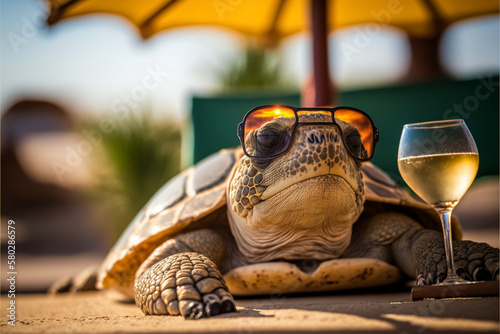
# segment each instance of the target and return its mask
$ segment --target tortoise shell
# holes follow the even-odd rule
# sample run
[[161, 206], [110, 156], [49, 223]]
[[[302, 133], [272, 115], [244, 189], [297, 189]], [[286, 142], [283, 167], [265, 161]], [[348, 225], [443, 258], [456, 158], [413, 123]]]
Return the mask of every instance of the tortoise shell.
[[[132, 221], [108, 254], [101, 267], [98, 277], [98, 288], [113, 287], [130, 295], [137, 269], [146, 258], [161, 244], [175, 235], [185, 231], [201, 228], [220, 220], [216, 219], [215, 215], [225, 215], [226, 205], [226, 188], [227, 180], [235, 164], [243, 155], [243, 151], [239, 148], [223, 150], [206, 158], [194, 166], [181, 173], [163, 185]], [[414, 198], [397, 185], [389, 176], [371, 163], [363, 163], [362, 171], [365, 188], [365, 211], [398, 210], [412, 215], [425, 227], [441, 231], [439, 217], [433, 208], [421, 201]], [[452, 219], [452, 235], [459, 240], [462, 234], [457, 219]]]

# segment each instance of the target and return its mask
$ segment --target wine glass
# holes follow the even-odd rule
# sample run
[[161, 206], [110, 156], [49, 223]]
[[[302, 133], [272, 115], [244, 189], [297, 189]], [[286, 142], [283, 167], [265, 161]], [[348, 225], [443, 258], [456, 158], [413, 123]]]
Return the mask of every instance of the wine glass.
[[408, 124], [404, 126], [400, 141], [398, 153], [398, 167], [401, 175], [410, 188], [437, 211], [440, 217], [444, 233], [444, 240], [447, 263], [447, 278], [441, 284], [445, 285], [454, 284], [471, 283], [456, 275], [453, 257], [452, 239], [450, 225], [452, 211], [472, 183], [477, 173], [479, 162], [479, 155], [473, 138], [463, 119], [454, 120], [448, 120]]

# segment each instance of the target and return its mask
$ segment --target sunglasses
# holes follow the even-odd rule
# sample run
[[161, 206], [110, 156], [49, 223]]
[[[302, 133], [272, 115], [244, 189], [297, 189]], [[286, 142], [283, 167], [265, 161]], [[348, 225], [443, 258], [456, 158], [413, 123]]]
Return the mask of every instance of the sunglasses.
[[[352, 157], [360, 161], [367, 161], [373, 157], [376, 144], [379, 138], [379, 133], [370, 117], [362, 111], [355, 108], [346, 107], [326, 108], [298, 108], [282, 105], [267, 105], [251, 109], [245, 116], [243, 120], [238, 126], [237, 133], [244, 152], [249, 157], [259, 159], [273, 159], [286, 152], [289, 148], [295, 131], [299, 124], [316, 125], [332, 124], [337, 126], [340, 130], [344, 144]], [[256, 130], [259, 142], [263, 149], [259, 150], [254, 148], [247, 150], [246, 143], [247, 135]], [[286, 126], [278, 127], [284, 131], [269, 130], [261, 129], [262, 126], [275, 120]], [[314, 141], [320, 142], [318, 138], [312, 137]]]

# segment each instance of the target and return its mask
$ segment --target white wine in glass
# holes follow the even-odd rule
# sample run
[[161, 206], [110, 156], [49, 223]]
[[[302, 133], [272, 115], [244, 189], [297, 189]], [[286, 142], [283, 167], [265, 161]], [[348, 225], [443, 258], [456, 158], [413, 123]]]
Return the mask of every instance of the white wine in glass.
[[404, 126], [398, 152], [398, 167], [401, 175], [410, 188], [437, 211], [441, 219], [444, 235], [445, 249], [447, 261], [447, 278], [440, 284], [458, 284], [471, 282], [462, 279], [456, 275], [453, 257], [452, 239], [450, 226], [452, 210], [458, 203], [472, 183], [477, 173], [479, 162], [478, 152], [473, 137], [462, 119], [408, 124]]

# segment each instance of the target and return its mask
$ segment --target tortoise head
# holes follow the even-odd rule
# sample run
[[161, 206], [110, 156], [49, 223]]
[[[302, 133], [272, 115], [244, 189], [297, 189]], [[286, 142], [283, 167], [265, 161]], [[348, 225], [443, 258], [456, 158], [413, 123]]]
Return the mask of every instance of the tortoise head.
[[[352, 224], [357, 220], [363, 210], [364, 198], [364, 188], [362, 180], [361, 165], [347, 150], [347, 144], [351, 152], [356, 151], [362, 156], [364, 148], [358, 132], [354, 126], [337, 119], [335, 124], [331, 124], [331, 115], [318, 113], [300, 115], [301, 121], [293, 132], [295, 119], [278, 117], [249, 132], [245, 138], [245, 150], [250, 155], [264, 158], [254, 158], [244, 155], [237, 165], [228, 189], [229, 213], [232, 230], [240, 246], [254, 237], [258, 243], [275, 240], [276, 243], [286, 243], [284, 239], [289, 238], [298, 241], [308, 235], [316, 233], [323, 238], [331, 238], [331, 234], [346, 248], [350, 240]], [[282, 254], [274, 258], [294, 259], [296, 255]], [[275, 157], [288, 144], [288, 149]]]

